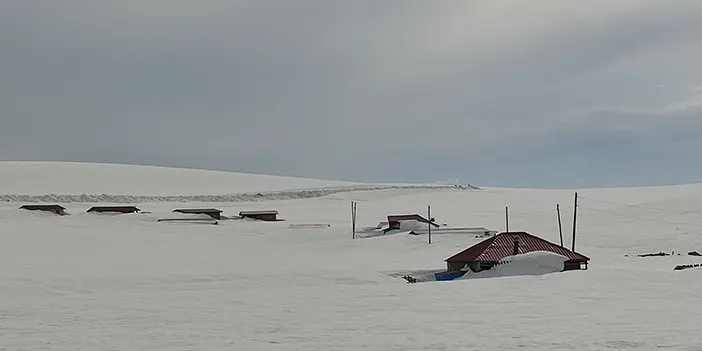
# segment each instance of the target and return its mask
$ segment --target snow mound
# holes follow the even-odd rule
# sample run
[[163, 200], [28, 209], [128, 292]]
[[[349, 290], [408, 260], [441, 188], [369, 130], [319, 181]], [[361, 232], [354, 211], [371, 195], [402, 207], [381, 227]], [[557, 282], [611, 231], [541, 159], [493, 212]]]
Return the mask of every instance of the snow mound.
[[535, 251], [532, 252], [506, 257], [496, 266], [489, 270], [474, 273], [470, 271], [459, 279], [489, 278], [511, 276], [536, 275], [540, 275], [559, 272], [563, 270], [564, 266], [564, 262], [569, 258], [552, 252], [544, 251]]

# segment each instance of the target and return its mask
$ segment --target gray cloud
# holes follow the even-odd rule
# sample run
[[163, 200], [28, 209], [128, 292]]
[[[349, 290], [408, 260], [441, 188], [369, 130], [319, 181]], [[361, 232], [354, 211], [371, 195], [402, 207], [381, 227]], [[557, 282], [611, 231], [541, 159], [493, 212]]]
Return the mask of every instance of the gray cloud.
[[[30, 159], [129, 162], [344, 179], [425, 181], [460, 176], [462, 180], [482, 184], [533, 186], [603, 185], [700, 181], [701, 166], [690, 166], [688, 148], [701, 130], [697, 117], [702, 107], [699, 91], [702, 61], [702, 3], [684, 0], [674, 4], [643, 1], [597, 1], [588, 3], [555, 1], [509, 2], [450, 1], [439, 4], [417, 2], [325, 1], [271, 2], [249, 1], [129, 1], [110, 2], [72, 1], [39, 4], [12, 0], [0, 4], [0, 159]], [[609, 167], [621, 157], [646, 150], [667, 150], [662, 159], [649, 158], [621, 169]], [[563, 161], [579, 158], [601, 168], [600, 173], [569, 173], [563, 170]], [[658, 171], [655, 180], [632, 171], [655, 162], [666, 163], [671, 172]], [[512, 170], [517, 165], [525, 170], [516, 175]]]

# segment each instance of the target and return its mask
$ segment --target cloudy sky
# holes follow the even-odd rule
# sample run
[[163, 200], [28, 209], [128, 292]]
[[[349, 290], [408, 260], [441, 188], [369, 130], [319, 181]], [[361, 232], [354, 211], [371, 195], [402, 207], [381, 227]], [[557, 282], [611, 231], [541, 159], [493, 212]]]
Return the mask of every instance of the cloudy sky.
[[62, 160], [149, 164], [360, 181], [434, 181], [458, 178], [461, 182], [482, 185], [529, 187], [582, 187], [702, 182], [702, 1], [593, 0], [589, 1], [449, 1], [285, 0], [217, 1], [193, 0], [45, 1], [8, 0], [0, 2], [0, 160]]

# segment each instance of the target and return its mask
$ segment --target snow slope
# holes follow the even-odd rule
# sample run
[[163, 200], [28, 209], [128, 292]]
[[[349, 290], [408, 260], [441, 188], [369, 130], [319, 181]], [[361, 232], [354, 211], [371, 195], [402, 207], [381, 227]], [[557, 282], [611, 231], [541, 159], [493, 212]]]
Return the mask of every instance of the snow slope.
[[294, 199], [317, 197], [352, 191], [366, 191], [399, 189], [403, 190], [452, 189], [458, 185], [434, 184], [375, 184], [332, 181], [226, 172], [162, 167], [108, 164], [47, 162], [0, 162], [0, 201], [45, 202], [92, 202], [115, 203], [164, 202], [245, 202], [250, 201]]
[[[676, 264], [702, 263], [702, 257], [680, 256], [638, 258], [637, 253], [702, 251], [702, 185], [685, 185], [672, 187], [580, 190], [577, 250], [593, 259], [588, 271], [410, 284], [399, 278], [404, 273], [445, 269], [444, 259], [479, 241], [466, 235], [437, 235], [430, 246], [425, 235], [394, 235], [365, 239], [351, 240], [349, 201], [358, 201], [358, 227], [377, 225], [388, 213], [424, 212], [429, 203], [436, 221], [454, 226], [504, 228], [504, 206], [510, 207], [510, 229], [527, 231], [558, 243], [559, 237], [554, 204], [561, 203], [566, 246], [570, 244], [573, 190], [486, 189], [482, 191], [428, 189], [418, 192], [410, 189], [346, 192], [311, 198], [192, 205], [213, 206], [233, 215], [244, 209], [277, 209], [286, 222], [221, 221], [219, 225], [157, 223], [155, 219], [172, 216], [171, 210], [184, 204], [148, 201], [139, 206], [151, 214], [109, 216], [84, 213], [91, 203], [67, 203], [69, 217], [17, 210], [15, 201], [0, 204], [0, 347], [9, 350], [407, 350], [603, 350], [702, 349], [697, 318], [702, 312], [702, 269], [672, 271]], [[237, 183], [235, 189], [221, 192], [193, 180], [209, 177], [209, 172], [187, 172], [180, 183], [160, 182], [154, 191], [126, 176], [133, 167], [109, 166], [116, 170], [96, 185], [70, 176], [54, 188], [48, 185], [32, 194], [126, 193], [170, 195], [301, 189], [303, 183], [266, 183], [270, 178], [251, 175], [249, 184]], [[27, 180], [10, 177], [13, 167], [3, 164], [3, 194], [28, 194], [34, 185]], [[288, 229], [289, 224], [326, 223], [332, 227]], [[72, 175], [83, 165], [57, 164]], [[43, 176], [24, 169], [21, 177], [39, 179]], [[308, 182], [316, 188], [330, 183]]]
[[163, 167], [109, 164], [62, 162], [0, 162], [0, 194], [25, 194], [30, 195], [53, 194], [116, 194], [161, 196], [242, 193], [250, 190], [263, 191], [357, 185], [349, 182], [328, 181], [216, 171], [209, 171]]

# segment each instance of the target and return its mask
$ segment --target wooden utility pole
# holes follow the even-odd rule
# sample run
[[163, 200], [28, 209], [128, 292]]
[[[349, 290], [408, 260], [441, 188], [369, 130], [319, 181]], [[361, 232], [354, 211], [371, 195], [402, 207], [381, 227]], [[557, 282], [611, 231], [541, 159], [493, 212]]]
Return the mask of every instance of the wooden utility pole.
[[431, 218], [431, 207], [432, 206], [428, 205], [428, 218], [427, 218], [429, 222], [428, 227], [428, 243], [430, 244], [432, 243], [431, 238], [432, 221]]
[[505, 208], [505, 218], [506, 232], [509, 232], [509, 213], [507, 205]]
[[575, 252], [576, 232], [577, 211], [578, 204], [578, 193], [576, 192], [575, 191], [574, 206], [573, 212], [574, 210], [573, 219], [573, 225], [572, 232], [573, 230], [572, 237], [572, 251]]
[[353, 201], [351, 203], [352, 227], [352, 238], [355, 239], [356, 221], [356, 213], [357, 203]]
[[559, 228], [560, 244], [562, 248], [564, 244], [563, 241], [563, 237], [562, 226], [560, 210], [560, 206], [561, 205], [557, 204], [558, 226]]

